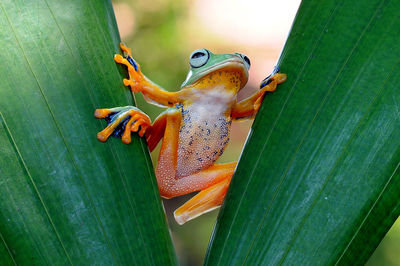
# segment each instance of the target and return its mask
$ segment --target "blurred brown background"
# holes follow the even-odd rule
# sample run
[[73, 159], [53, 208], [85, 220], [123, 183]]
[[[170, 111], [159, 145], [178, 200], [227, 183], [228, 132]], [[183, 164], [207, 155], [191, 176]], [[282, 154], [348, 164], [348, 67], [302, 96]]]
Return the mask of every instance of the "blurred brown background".
[[[121, 37], [124, 43], [133, 50], [133, 56], [141, 65], [143, 73], [156, 83], [171, 91], [179, 89], [186, 76], [189, 66], [188, 60], [191, 52], [199, 48], [206, 48], [216, 53], [230, 53], [237, 52], [246, 54], [251, 60], [250, 78], [248, 84], [239, 94], [239, 98], [244, 98], [256, 91], [260, 81], [271, 72], [278, 58], [301, 0], [264, 1], [250, 0], [151, 0], [114, 0], [113, 5]], [[193, 195], [189, 195], [169, 200], [163, 200], [172, 236], [179, 259], [180, 265], [202, 265], [210, 237], [218, 214], [218, 210], [202, 216], [181, 226], [176, 223], [173, 217], [173, 211]], [[399, 219], [382, 242], [367, 265], [400, 265], [400, 223]], [[230, 162], [238, 159], [251, 125], [252, 120], [233, 124], [230, 143], [219, 162]], [[150, 115], [153, 120], [162, 110], [145, 102], [140, 94], [135, 95], [138, 107]], [[152, 153], [153, 161], [157, 160], [158, 148]]]

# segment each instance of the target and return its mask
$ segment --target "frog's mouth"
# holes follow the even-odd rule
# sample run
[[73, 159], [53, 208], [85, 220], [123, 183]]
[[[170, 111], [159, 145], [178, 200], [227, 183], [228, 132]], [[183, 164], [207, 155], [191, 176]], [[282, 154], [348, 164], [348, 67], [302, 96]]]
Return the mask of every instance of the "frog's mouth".
[[[241, 83], [240, 85], [240, 89], [244, 87], [248, 80], [248, 69], [240, 58], [234, 58], [230, 59], [214, 65], [202, 71], [197, 73], [198, 78], [193, 80], [192, 82], [194, 83], [213, 73], [224, 72], [234, 72], [239, 74]], [[192, 77], [188, 76], [186, 80], [186, 81], [190, 79]], [[183, 83], [182, 86], [184, 86], [186, 82]]]

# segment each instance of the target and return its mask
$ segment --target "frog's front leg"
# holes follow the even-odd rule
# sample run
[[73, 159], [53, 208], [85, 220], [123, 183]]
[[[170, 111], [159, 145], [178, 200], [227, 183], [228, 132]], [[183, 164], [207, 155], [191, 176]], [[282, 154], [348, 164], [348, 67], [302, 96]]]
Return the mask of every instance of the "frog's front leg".
[[124, 46], [121, 42], [120, 47], [124, 54], [124, 56], [117, 54], [114, 57], [115, 62], [125, 65], [128, 69], [129, 79], [124, 79], [123, 81], [125, 86], [129, 86], [134, 93], [138, 92], [142, 92], [145, 97], [155, 102], [165, 106], [173, 106], [179, 102], [181, 98], [181, 92], [169, 92], [161, 88], [146, 77], [141, 71], [140, 65], [132, 58], [131, 50]]
[[287, 78], [286, 74], [281, 73], [277, 73], [264, 79], [260, 86], [260, 90], [248, 98], [242, 101], [235, 104], [232, 108], [232, 118], [237, 120], [242, 119], [246, 119], [254, 117], [258, 111], [264, 98], [266, 92], [275, 92], [277, 85], [283, 83]]
[[178, 155], [179, 133], [181, 127], [182, 115], [178, 109], [170, 108], [167, 112], [166, 125], [158, 162], [156, 169], [156, 176], [160, 194], [165, 198], [170, 198], [201, 190], [202, 191], [174, 212], [176, 221], [181, 224], [202, 214], [210, 211], [221, 205], [224, 199], [228, 187], [236, 166], [236, 162], [224, 164], [216, 164], [188, 176], [181, 177], [177, 177], [177, 161]]

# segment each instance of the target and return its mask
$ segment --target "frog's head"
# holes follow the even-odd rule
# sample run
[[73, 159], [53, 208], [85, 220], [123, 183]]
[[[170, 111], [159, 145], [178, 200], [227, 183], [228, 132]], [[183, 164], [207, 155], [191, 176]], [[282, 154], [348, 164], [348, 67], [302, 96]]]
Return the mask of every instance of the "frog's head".
[[212, 74], [217, 73], [232, 73], [240, 79], [239, 89], [244, 87], [248, 80], [248, 71], [250, 67], [250, 60], [246, 55], [238, 53], [230, 54], [214, 54], [210, 51], [206, 49], [198, 49], [193, 52], [190, 56], [190, 70], [185, 81], [181, 84], [181, 88], [192, 85], [203, 78], [207, 76], [212, 78]]

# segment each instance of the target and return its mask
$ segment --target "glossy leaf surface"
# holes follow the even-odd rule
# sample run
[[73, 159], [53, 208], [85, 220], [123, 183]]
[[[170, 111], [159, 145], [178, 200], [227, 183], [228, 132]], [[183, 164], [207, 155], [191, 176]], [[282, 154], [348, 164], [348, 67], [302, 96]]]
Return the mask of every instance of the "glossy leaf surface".
[[280, 59], [281, 71], [288, 74], [288, 80], [278, 88], [277, 92], [267, 96], [256, 119], [219, 217], [208, 252], [206, 260], [206, 265], [307, 265], [364, 264], [400, 213], [400, 175], [399, 171], [400, 153], [400, 50], [399, 41], [400, 27], [400, 1], [359, 1], [305, 0], [301, 5]]
[[175, 265], [175, 255], [165, 220], [146, 144], [134, 135], [131, 145], [125, 145], [118, 139], [112, 139], [105, 143], [98, 142], [95, 134], [106, 126], [105, 122], [94, 118], [93, 113], [96, 108], [132, 105], [132, 98], [128, 89], [123, 86], [122, 79], [128, 73], [113, 61], [113, 55], [118, 52], [119, 37], [110, 1], [45, 1], [4, 0], [0, 4], [0, 198], [0, 264], [47, 265], [100, 265], [128, 264], [145, 265]]

